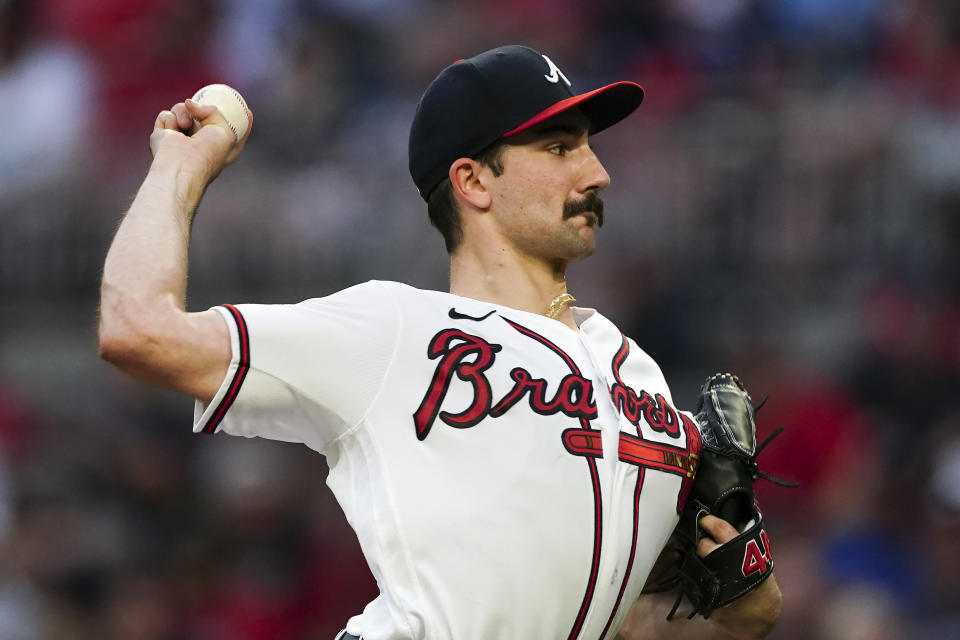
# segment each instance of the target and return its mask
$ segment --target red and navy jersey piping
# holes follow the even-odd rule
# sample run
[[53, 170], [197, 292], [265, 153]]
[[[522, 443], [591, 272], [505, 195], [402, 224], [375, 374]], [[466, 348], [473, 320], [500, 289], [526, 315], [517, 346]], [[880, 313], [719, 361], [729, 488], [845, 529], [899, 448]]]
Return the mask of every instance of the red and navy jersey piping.
[[227, 391], [216, 407], [208, 421], [202, 429], [202, 433], [209, 434], [215, 433], [219, 425], [237, 397], [250, 367], [250, 352], [249, 333], [244, 317], [237, 308], [229, 304], [224, 304], [223, 306], [232, 316], [237, 326], [239, 347], [239, 356], [236, 370], [229, 384]]
[[[589, 609], [594, 597], [598, 579], [602, 540], [603, 535], [602, 526], [602, 500], [599, 476], [596, 459], [592, 457], [585, 457], [590, 476], [594, 500], [594, 541], [588, 582], [585, 588], [583, 599], [573, 625], [566, 640], [573, 640], [578, 637], [582, 629]], [[520, 333], [542, 344], [559, 356], [575, 376], [582, 377], [581, 373], [572, 357], [547, 338], [524, 326], [505, 317], [501, 316], [503, 320]], [[584, 415], [578, 416], [582, 431], [593, 431], [588, 417]]]

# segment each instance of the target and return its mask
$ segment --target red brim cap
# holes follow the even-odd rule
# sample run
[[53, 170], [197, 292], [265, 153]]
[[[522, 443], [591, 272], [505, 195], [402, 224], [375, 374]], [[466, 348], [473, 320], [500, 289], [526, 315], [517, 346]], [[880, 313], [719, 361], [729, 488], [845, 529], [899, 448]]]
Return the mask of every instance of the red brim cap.
[[431, 83], [420, 99], [411, 127], [409, 146], [409, 163], [411, 175], [422, 197], [426, 200], [436, 186], [446, 178], [452, 162], [461, 157], [472, 157], [499, 139], [519, 133], [569, 109], [578, 108], [589, 121], [589, 134], [597, 133], [624, 118], [637, 108], [643, 100], [644, 90], [635, 82], [621, 81], [581, 94], [574, 94], [570, 81], [548, 57], [531, 48], [519, 45], [505, 45], [447, 66]]
[[576, 95], [559, 101], [502, 135], [502, 137], [509, 137], [527, 130], [571, 108], [579, 107], [591, 123], [590, 134], [596, 133], [618, 122], [634, 111], [642, 103], [645, 93], [642, 86], [634, 82], [620, 81], [585, 93]]

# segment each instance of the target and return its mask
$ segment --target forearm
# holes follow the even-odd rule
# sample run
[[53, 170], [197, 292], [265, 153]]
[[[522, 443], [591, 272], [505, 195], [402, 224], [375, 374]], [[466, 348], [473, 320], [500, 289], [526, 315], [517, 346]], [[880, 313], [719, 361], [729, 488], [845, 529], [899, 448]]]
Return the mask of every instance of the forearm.
[[775, 575], [771, 574], [763, 583], [745, 596], [724, 607], [715, 610], [710, 618], [714, 625], [725, 630], [733, 638], [748, 640], [764, 638], [769, 634], [781, 613], [782, 597]]
[[676, 597], [674, 593], [643, 595], [636, 601], [616, 636], [616, 640], [656, 640], [660, 639], [681, 640], [732, 640], [731, 636], [722, 629], [701, 617], [687, 618], [688, 611], [682, 605], [671, 620], [667, 620], [667, 616], [672, 607]]
[[[222, 119], [215, 108], [181, 103], [159, 115], [150, 141], [155, 160], [117, 231], [106, 258], [101, 289], [99, 336], [101, 357], [138, 379], [180, 391], [207, 401], [217, 392], [230, 361], [231, 348], [227, 326], [215, 311], [187, 313], [184, 307], [191, 222], [207, 184], [243, 149], [231, 132], [222, 126]], [[199, 118], [203, 124], [188, 136], [194, 118]]]
[[170, 386], [163, 360], [167, 355], [177, 355], [171, 343], [188, 336], [191, 319], [185, 311], [185, 299], [190, 229], [192, 219], [208, 180], [200, 172], [184, 172], [182, 164], [157, 156], [119, 227], [106, 257], [102, 282], [99, 331], [102, 356], [130, 374], [149, 382]]
[[774, 575], [770, 575], [761, 585], [747, 595], [725, 607], [715, 610], [708, 620], [698, 615], [688, 619], [690, 608], [687, 602], [682, 603], [671, 621], [666, 618], [676, 599], [676, 592], [646, 595], [639, 598], [629, 613], [617, 636], [617, 640], [759, 640], [769, 634], [780, 614], [781, 594]]
[[176, 162], [158, 158], [153, 164], [117, 231], [105, 261], [101, 295], [101, 329], [110, 328], [110, 323], [125, 318], [128, 305], [161, 311], [167, 308], [184, 310], [190, 228], [193, 216], [207, 182], [203, 175], [185, 173]]

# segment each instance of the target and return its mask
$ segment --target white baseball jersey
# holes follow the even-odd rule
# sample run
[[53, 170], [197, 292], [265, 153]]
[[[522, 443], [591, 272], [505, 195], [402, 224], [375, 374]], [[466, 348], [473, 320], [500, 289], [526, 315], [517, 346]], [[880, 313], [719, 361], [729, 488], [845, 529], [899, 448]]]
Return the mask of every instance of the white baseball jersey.
[[226, 379], [210, 405], [197, 405], [194, 430], [302, 442], [328, 457], [328, 482], [355, 531], [381, 593], [347, 624], [347, 631], [366, 640], [421, 639], [489, 640], [497, 638], [612, 639], [675, 525], [688, 487], [690, 462], [699, 451], [699, 434], [690, 416], [674, 409], [669, 391], [658, 365], [597, 311], [574, 308], [579, 332], [543, 316], [441, 292], [419, 290], [399, 283], [373, 281], [295, 305], [245, 305], [216, 307], [229, 324], [234, 352]]

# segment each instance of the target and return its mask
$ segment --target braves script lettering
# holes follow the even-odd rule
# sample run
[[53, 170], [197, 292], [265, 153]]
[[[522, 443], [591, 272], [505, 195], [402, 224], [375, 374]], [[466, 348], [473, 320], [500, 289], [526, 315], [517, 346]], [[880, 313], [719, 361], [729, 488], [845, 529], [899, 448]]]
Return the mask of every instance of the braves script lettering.
[[592, 382], [572, 373], [564, 377], [556, 394], [552, 399], [547, 400], [547, 380], [534, 378], [530, 373], [521, 367], [517, 367], [510, 372], [515, 384], [511, 390], [491, 411], [491, 416], [496, 417], [502, 415], [521, 399], [523, 395], [529, 392], [529, 404], [532, 410], [543, 415], [550, 415], [560, 412], [572, 417], [591, 419], [597, 416], [596, 406], [592, 399]]
[[[491, 387], [485, 372], [493, 365], [496, 355], [503, 347], [457, 329], [444, 329], [431, 339], [428, 349], [428, 358], [439, 360], [430, 384], [419, 407], [413, 416], [418, 439], [425, 440], [437, 418], [448, 425], [457, 428], [468, 428], [476, 425], [487, 416], [495, 418], [503, 415], [527, 394], [530, 408], [540, 415], [562, 414], [576, 418], [593, 419], [598, 415], [593, 396], [592, 382], [572, 372], [563, 377], [556, 392], [550, 397], [547, 380], [535, 377], [523, 367], [514, 368], [510, 374], [514, 385], [497, 403], [493, 405]], [[473, 386], [473, 399], [467, 408], [456, 414], [440, 410], [454, 375]]]
[[[451, 426], [462, 428], [474, 426], [488, 414], [491, 404], [491, 389], [484, 372], [493, 364], [495, 355], [502, 347], [457, 329], [445, 329], [435, 335], [428, 348], [428, 358], [440, 359], [429, 387], [414, 417], [418, 439], [425, 439], [439, 414], [440, 419]], [[471, 405], [459, 414], [438, 413], [454, 374], [473, 385], [474, 399]]]
[[621, 347], [615, 355], [611, 365], [614, 378], [616, 382], [611, 386], [610, 392], [615, 404], [625, 418], [635, 426], [639, 426], [641, 416], [654, 431], [663, 432], [672, 437], [678, 438], [680, 434], [680, 419], [689, 420], [684, 416], [679, 416], [661, 394], [651, 395], [642, 389], [639, 393], [624, 383], [620, 375], [620, 369], [629, 352], [629, 346], [625, 337]]

